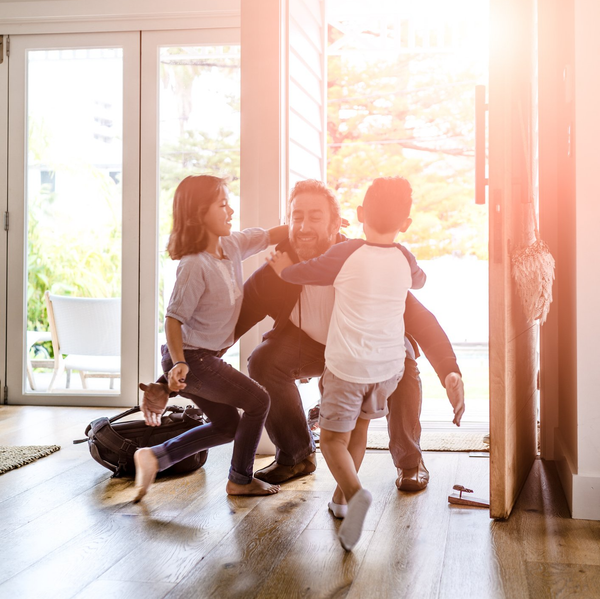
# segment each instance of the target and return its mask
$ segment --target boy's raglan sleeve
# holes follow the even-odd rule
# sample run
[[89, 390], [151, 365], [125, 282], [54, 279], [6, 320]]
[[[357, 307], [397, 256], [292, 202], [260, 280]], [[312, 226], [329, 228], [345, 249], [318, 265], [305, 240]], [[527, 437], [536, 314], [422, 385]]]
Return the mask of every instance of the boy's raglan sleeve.
[[415, 257], [408, 249], [401, 245], [400, 247], [403, 253], [408, 261], [411, 271], [412, 278], [412, 282], [411, 289], [421, 289], [425, 285], [426, 279], [426, 274], [418, 264]]
[[284, 269], [281, 273], [281, 278], [285, 281], [300, 285], [316, 285], [323, 286], [332, 285], [346, 260], [359, 246], [353, 242], [361, 240], [353, 240], [336, 244], [322, 255], [313, 259], [290, 266]]

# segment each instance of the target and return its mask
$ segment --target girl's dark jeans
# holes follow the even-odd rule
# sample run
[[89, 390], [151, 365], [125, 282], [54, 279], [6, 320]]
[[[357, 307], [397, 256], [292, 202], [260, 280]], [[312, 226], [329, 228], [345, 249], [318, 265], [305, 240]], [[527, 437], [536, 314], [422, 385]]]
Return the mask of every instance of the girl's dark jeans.
[[[217, 356], [217, 352], [205, 349], [183, 350], [189, 369], [186, 379], [186, 387], [179, 394], [195, 403], [208, 418], [210, 422], [190, 430], [162, 444], [151, 448], [158, 460], [159, 472], [197, 452], [234, 440], [233, 453], [228, 480], [238, 484], [249, 484], [252, 479], [255, 454], [270, 405], [268, 392], [253, 380], [241, 373]], [[162, 366], [166, 375], [173, 364], [166, 345], [162, 349]], [[244, 411], [240, 416], [238, 408]]]

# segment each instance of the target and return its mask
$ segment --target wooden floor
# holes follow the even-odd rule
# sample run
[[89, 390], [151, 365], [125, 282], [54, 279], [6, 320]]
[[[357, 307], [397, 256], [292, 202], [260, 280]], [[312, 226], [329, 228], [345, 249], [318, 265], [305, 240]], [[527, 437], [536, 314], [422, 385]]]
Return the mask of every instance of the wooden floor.
[[[368, 452], [360, 477], [375, 498], [360, 542], [351, 554], [343, 551], [335, 534], [339, 523], [326, 512], [334, 484], [320, 454], [316, 474], [287, 483], [278, 495], [264, 498], [230, 498], [224, 493], [231, 445], [211, 450], [205, 468], [185, 477], [158, 480], [142, 504], [132, 505], [132, 480], [110, 479], [110, 473], [91, 459], [86, 444], [72, 446], [90, 420], [117, 410], [2, 406], [0, 410], [0, 445], [61, 444], [60, 452], [0, 476], [0, 597], [10, 599], [124, 598], [156, 599], [164, 597], [269, 598], [307, 597], [364, 598], [491, 598], [600, 597], [600, 522], [571, 520], [553, 464], [537, 461], [512, 517], [506, 521], [490, 521], [487, 509], [450, 507], [446, 497], [457, 482], [485, 497], [488, 487], [488, 459], [453, 453], [428, 453], [424, 456], [432, 478], [427, 490], [419, 494], [401, 494], [394, 486], [395, 472], [388, 451]], [[272, 458], [260, 457], [256, 466], [265, 465]]]

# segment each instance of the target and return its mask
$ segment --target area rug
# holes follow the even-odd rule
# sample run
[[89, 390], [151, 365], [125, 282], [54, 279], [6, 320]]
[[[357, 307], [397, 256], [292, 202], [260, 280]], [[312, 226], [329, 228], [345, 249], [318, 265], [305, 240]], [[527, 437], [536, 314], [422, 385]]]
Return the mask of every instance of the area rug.
[[0, 446], [0, 475], [4, 473], [35, 461], [41, 458], [49, 455], [59, 450], [61, 446], [55, 445], [44, 446]]
[[[424, 431], [421, 435], [421, 449], [424, 451], [453, 451], [460, 452], [479, 451], [489, 451], [489, 446], [484, 441], [484, 434], [480, 433], [455, 432], [449, 433], [428, 432]], [[387, 450], [389, 447], [389, 436], [387, 431], [370, 431], [368, 434], [367, 449], [382, 449]]]

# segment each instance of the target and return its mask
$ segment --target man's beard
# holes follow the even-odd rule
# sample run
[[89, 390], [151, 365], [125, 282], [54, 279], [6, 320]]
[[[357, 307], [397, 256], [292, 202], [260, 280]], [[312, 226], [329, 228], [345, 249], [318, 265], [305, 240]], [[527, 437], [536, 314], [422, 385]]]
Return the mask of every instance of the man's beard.
[[334, 241], [333, 236], [316, 240], [316, 243], [309, 246], [297, 247], [295, 239], [292, 240], [292, 244], [299, 258], [303, 261], [318, 257], [327, 251], [332, 246]]

